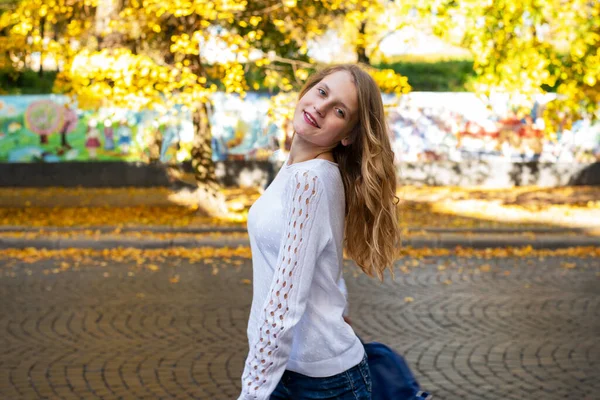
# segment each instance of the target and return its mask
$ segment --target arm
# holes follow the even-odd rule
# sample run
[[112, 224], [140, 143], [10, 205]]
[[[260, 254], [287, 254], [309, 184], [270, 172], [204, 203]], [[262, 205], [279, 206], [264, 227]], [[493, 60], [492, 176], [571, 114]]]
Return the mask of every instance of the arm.
[[268, 399], [278, 383], [285, 370], [291, 349], [293, 334], [293, 329], [304, 313], [317, 259], [325, 245], [323, 223], [314, 223], [318, 217], [320, 208], [325, 206], [322, 184], [314, 173], [307, 171], [299, 171], [292, 179], [285, 194], [286, 202], [284, 210], [286, 225], [279, 252], [278, 261], [268, 295], [262, 308], [263, 312], [256, 343], [250, 347], [242, 378], [242, 392], [239, 399]]

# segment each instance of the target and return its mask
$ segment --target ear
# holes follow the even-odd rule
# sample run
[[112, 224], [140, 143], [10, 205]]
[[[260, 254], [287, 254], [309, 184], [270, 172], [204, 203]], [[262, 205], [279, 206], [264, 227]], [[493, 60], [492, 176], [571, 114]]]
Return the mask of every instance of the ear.
[[341, 144], [344, 146], [348, 146], [354, 143], [355, 139], [358, 135], [360, 131], [360, 126], [357, 122], [354, 126], [346, 136], [341, 140]]

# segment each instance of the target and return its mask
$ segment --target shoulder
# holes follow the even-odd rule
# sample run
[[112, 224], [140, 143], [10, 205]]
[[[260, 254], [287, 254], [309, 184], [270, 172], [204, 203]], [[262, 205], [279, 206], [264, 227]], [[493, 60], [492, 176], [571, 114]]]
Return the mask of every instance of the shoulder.
[[299, 191], [311, 196], [328, 209], [341, 207], [343, 209], [345, 206], [344, 186], [339, 168], [334, 163], [315, 163], [311, 165], [304, 166], [295, 170], [291, 179], [290, 186], [296, 194]]
[[324, 163], [316, 163], [300, 167], [295, 170], [292, 175], [292, 180], [297, 182], [309, 180], [315, 183], [316, 186], [325, 190], [337, 188], [339, 185], [343, 185], [341, 175], [339, 169], [335, 164], [323, 162]]

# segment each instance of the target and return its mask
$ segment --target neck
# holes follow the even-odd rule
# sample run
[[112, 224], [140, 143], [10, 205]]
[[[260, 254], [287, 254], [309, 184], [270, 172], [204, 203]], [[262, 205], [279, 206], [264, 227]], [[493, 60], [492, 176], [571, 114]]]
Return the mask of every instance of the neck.
[[304, 140], [294, 133], [289, 155], [289, 165], [296, 163], [305, 161], [319, 157], [330, 161], [334, 161], [332, 153], [332, 148], [316, 146]]

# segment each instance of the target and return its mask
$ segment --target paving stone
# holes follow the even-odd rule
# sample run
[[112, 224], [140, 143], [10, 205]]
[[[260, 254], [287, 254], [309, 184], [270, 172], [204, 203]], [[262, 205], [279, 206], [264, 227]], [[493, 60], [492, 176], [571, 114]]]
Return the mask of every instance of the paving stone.
[[[253, 288], [241, 280], [252, 278], [250, 262], [246, 260], [241, 268], [226, 267], [223, 260], [216, 260], [219, 273], [213, 276], [212, 267], [168, 259], [159, 271], [140, 270], [137, 265], [115, 262], [105, 267], [85, 266], [56, 274], [43, 272], [57, 267], [57, 261], [49, 260], [7, 268], [0, 259], [0, 275], [0, 399], [189, 399], [235, 399], [240, 387], [240, 376], [247, 349], [246, 326]], [[484, 273], [476, 269], [483, 261], [441, 257], [381, 284], [362, 275], [354, 277], [352, 265], [347, 268], [351, 315], [356, 330], [365, 341], [374, 340], [388, 344], [404, 354], [423, 388], [433, 393], [436, 399], [512, 399], [541, 398], [550, 400], [567, 398], [594, 399], [600, 389], [600, 265], [598, 259], [547, 258], [491, 259], [492, 272]], [[450, 262], [461, 267], [439, 272], [437, 266]], [[561, 268], [562, 262], [576, 262], [574, 270]], [[175, 273], [181, 277], [178, 283], [168, 281]], [[510, 271], [509, 275], [493, 271]]]

